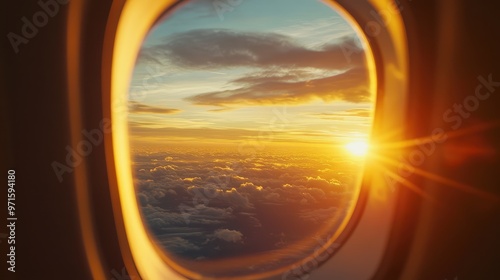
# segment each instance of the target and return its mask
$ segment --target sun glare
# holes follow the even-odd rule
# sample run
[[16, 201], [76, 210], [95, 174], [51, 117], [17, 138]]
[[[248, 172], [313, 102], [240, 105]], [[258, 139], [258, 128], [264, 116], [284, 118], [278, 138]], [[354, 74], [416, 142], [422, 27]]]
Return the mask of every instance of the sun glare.
[[364, 156], [367, 154], [368, 150], [368, 143], [365, 141], [354, 141], [356, 142], [351, 142], [346, 144], [345, 147], [350, 153], [356, 156]]

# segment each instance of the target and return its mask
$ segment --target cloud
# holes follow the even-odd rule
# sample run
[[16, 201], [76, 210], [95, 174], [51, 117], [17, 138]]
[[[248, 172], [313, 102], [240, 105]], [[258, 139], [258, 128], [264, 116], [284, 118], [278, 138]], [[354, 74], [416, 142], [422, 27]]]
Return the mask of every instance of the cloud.
[[236, 209], [243, 208], [247, 209], [255, 207], [250, 201], [247, 194], [241, 193], [235, 188], [227, 189], [226, 190], [219, 188], [214, 184], [210, 183], [201, 186], [190, 186], [188, 189], [189, 193], [195, 196], [203, 197], [207, 201], [211, 200], [216, 201], [220, 204], [232, 207], [232, 209]]
[[243, 140], [257, 136], [259, 131], [248, 129], [243, 129], [229, 128], [225, 129], [205, 127], [195, 128], [183, 127], [159, 127], [157, 128], [147, 127], [140, 123], [131, 121], [129, 125], [131, 135], [138, 136], [154, 136], [154, 137], [171, 139], [180, 138], [185, 138], [199, 140], [200, 137], [214, 139]]
[[220, 91], [202, 92], [184, 99], [196, 105], [218, 106], [211, 112], [223, 112], [240, 105], [293, 104], [301, 104], [317, 100], [328, 102], [339, 100], [351, 102], [368, 102], [370, 98], [364, 52], [357, 38], [353, 36], [347, 36], [318, 48], [310, 48], [300, 44], [288, 36], [274, 33], [233, 31], [225, 29], [198, 29], [169, 36], [164, 42], [158, 45], [142, 49], [138, 59], [141, 63], [158, 63], [163, 60], [170, 65], [187, 69], [201, 70], [206, 69], [215, 70], [235, 67], [258, 68], [257, 72], [246, 74], [229, 82], [231, 89]]
[[[149, 152], [134, 156], [134, 169], [138, 175], [143, 173], [144, 179], [135, 178], [137, 193], [145, 223], [152, 234], [168, 252], [187, 258], [205, 257], [209, 259], [214, 257], [251, 254], [264, 248], [275, 248], [277, 244], [285, 248], [302, 238], [310, 236], [326, 222], [342, 221], [346, 214], [343, 210], [347, 202], [345, 198], [353, 199], [349, 194], [341, 193], [345, 180], [332, 172], [318, 176], [317, 169], [333, 168], [330, 157], [317, 157], [313, 155], [304, 157], [293, 154], [270, 153], [250, 159], [242, 159], [237, 151], [230, 151], [223, 147], [224, 152], [215, 148], [198, 152], [174, 149], [157, 152]], [[348, 172], [348, 167], [335, 166], [336, 172]], [[257, 165], [262, 170], [253, 170]], [[296, 228], [297, 223], [305, 226]], [[279, 235], [282, 231], [287, 237]]]
[[175, 165], [166, 165], [164, 166], [158, 166], [153, 168], [149, 171], [152, 176], [156, 178], [165, 176], [170, 175], [176, 175], [177, 166]]
[[182, 181], [187, 182], [191, 182], [189, 183], [196, 182], [200, 182], [201, 180], [201, 178], [199, 177], [190, 177], [192, 178], [186, 177], [188, 178], [183, 178]]
[[[311, 71], [307, 71], [304, 69], [284, 69], [277, 67], [273, 67], [273, 68], [265, 70], [252, 73], [243, 77], [238, 78], [231, 81], [233, 83], [247, 84], [250, 85], [264, 82], [285, 81], [298, 81], [311, 78], [316, 75], [312, 75]], [[322, 72], [327, 73], [326, 70]]]
[[[270, 81], [254, 79], [252, 84], [229, 90], [208, 92], [199, 94], [184, 99], [196, 105], [224, 106], [235, 105], [246, 105], [301, 104], [317, 100], [322, 100], [325, 102], [330, 102], [340, 100], [357, 103], [362, 102], [369, 102], [371, 94], [367, 85], [367, 74], [365, 69], [355, 68], [336, 75], [303, 81], [282, 81], [278, 80]], [[244, 81], [249, 84], [249, 79]]]
[[325, 69], [343, 69], [364, 64], [364, 53], [357, 40], [353, 37], [346, 37], [335, 43], [325, 45], [320, 49], [310, 49], [295, 42], [291, 37], [280, 34], [273, 33], [233, 31], [226, 29], [198, 29], [169, 36], [164, 43], [151, 47], [142, 49], [139, 55], [139, 62], [154, 62], [166, 60], [173, 64], [183, 67], [199, 69], [211, 69], [243, 66], [248, 67], [267, 67], [272, 66], [289, 67], [309, 67]]
[[198, 226], [217, 225], [224, 224], [225, 222], [233, 217], [233, 210], [230, 208], [221, 208], [209, 207], [200, 203], [194, 207], [188, 208], [182, 213], [170, 211], [157, 206], [147, 205], [142, 207], [142, 212], [149, 227], [156, 232], [162, 232], [174, 226], [184, 226], [188, 224], [191, 226]]
[[370, 117], [372, 112], [372, 110], [368, 109], [363, 109], [359, 108], [361, 109], [350, 109], [345, 111], [348, 115], [352, 116], [365, 117]]
[[177, 253], [182, 253], [186, 251], [197, 251], [201, 249], [200, 247], [196, 245], [181, 237], [171, 237], [160, 241], [161, 246], [162, 245], [169, 251]]
[[171, 195], [177, 195], [177, 192], [175, 190], [171, 189], [167, 190], [167, 193]]
[[138, 114], [139, 113], [160, 114], [173, 114], [178, 113], [182, 110], [177, 109], [158, 107], [146, 105], [135, 101], [129, 101], [129, 112]]
[[249, 223], [254, 227], [262, 227], [262, 223], [255, 217], [251, 216], [249, 216], [249, 221], [250, 221]]
[[269, 200], [279, 200], [280, 196], [280, 194], [278, 193], [270, 193], [266, 195], [265, 198]]
[[345, 117], [369, 117], [372, 115], [372, 111], [374, 110], [362, 108], [354, 108], [356, 109], [351, 109], [339, 112], [325, 113], [318, 113], [310, 114], [310, 117], [311, 116], [327, 120], [340, 120], [344, 118]]
[[219, 229], [214, 232], [214, 237], [228, 242], [239, 243], [237, 242], [242, 242], [243, 234], [240, 232], [235, 230], [223, 229]]
[[342, 187], [342, 185], [338, 180], [334, 179], [328, 180], [323, 178], [319, 176], [315, 177], [306, 177], [307, 181], [307, 186], [312, 188], [329, 189], [337, 189]]
[[231, 190], [227, 190], [223, 192], [222, 193], [222, 197], [221, 197], [225, 202], [229, 202], [231, 204], [235, 207], [252, 208], [253, 208], [253, 204], [250, 201], [247, 195], [245, 194], [240, 193], [237, 189], [233, 188], [229, 189]]

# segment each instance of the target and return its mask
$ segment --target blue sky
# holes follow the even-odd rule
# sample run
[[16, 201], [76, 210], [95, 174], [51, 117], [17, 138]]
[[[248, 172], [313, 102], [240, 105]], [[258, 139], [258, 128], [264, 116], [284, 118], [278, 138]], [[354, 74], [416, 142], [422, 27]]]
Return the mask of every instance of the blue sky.
[[[239, 31], [268, 31], [296, 35], [298, 40], [307, 41], [307, 37], [313, 38], [317, 35], [330, 36], [321, 40], [345, 36], [353, 34], [353, 30], [345, 20], [334, 11], [325, 7], [322, 1], [312, 0], [242, 0], [240, 5], [234, 6], [232, 11], [217, 10], [212, 0], [199, 0], [195, 1], [187, 1], [168, 14], [165, 20], [153, 29], [145, 42], [145, 46], [159, 42], [165, 37], [172, 34], [202, 28], [228, 28]], [[322, 27], [335, 27], [335, 30], [330, 30]], [[222, 2], [231, 2], [226, 0], [222, 0]], [[310, 34], [311, 30], [317, 31]], [[218, 16], [222, 13], [222, 19]]]
[[[234, 140], [246, 137], [253, 131], [257, 133], [278, 117], [276, 112], [286, 117], [286, 130], [275, 131], [275, 141], [284, 142], [337, 143], [367, 136], [371, 122], [371, 96], [368, 90], [368, 78], [362, 46], [351, 26], [333, 10], [320, 1], [312, 0], [249, 0], [237, 1], [219, 0], [223, 3], [241, 2], [225, 12], [218, 11], [211, 0], [196, 0], [180, 5], [164, 17], [145, 39], [133, 76], [129, 98], [131, 102], [130, 117], [132, 138], [153, 141], [207, 141]], [[200, 131], [213, 129], [228, 131], [227, 135], [216, 139], [205, 136]], [[348, 60], [341, 52], [345, 46], [358, 48], [359, 52]]]

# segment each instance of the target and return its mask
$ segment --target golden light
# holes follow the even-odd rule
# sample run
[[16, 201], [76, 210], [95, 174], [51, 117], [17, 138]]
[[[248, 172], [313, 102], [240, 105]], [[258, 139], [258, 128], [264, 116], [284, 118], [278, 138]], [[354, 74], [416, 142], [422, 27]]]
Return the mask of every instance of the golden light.
[[365, 141], [353, 141], [355, 142], [350, 142], [345, 145], [345, 148], [352, 154], [356, 156], [364, 156], [367, 154], [368, 150], [368, 143]]

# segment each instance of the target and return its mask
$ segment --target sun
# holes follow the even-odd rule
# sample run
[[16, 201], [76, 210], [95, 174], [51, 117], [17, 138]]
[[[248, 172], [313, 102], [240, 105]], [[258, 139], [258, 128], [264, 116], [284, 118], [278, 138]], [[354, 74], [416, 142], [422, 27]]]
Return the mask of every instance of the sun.
[[365, 141], [353, 141], [355, 142], [350, 142], [345, 145], [345, 147], [352, 155], [359, 156], [364, 156], [367, 154], [368, 150], [368, 143]]

